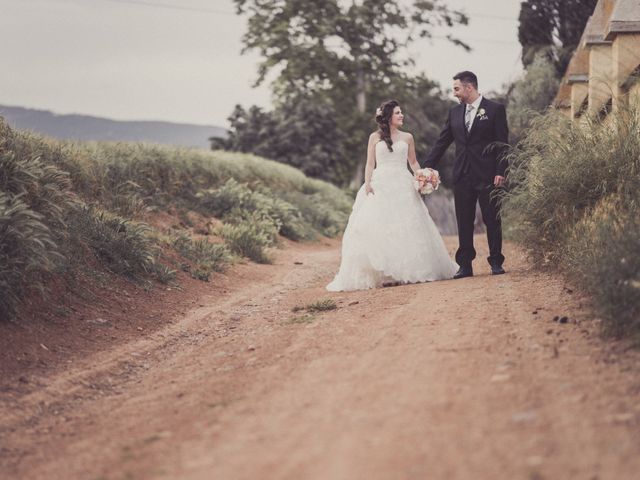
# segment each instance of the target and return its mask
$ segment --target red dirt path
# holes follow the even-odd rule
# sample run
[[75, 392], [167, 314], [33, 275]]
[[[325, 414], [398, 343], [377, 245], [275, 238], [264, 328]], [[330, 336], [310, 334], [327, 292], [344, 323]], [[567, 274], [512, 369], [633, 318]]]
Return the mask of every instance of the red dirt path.
[[[492, 278], [481, 261], [477, 261], [475, 278], [330, 295], [323, 288], [338, 267], [339, 242], [303, 245], [290, 243], [277, 253], [275, 265], [240, 264], [210, 284], [184, 281], [185, 291], [145, 292], [126, 283], [116, 284], [102, 306], [75, 307], [65, 319], [46, 323], [34, 319], [1, 327], [0, 438], [0, 478], [23, 479], [551, 479], [621, 480], [636, 478], [640, 468], [640, 355], [618, 343], [601, 341], [581, 299], [555, 277], [531, 271], [519, 249], [507, 245], [508, 274]], [[307, 317], [291, 309], [325, 298], [335, 299], [338, 309]], [[553, 316], [568, 316], [568, 323], [553, 322]]]

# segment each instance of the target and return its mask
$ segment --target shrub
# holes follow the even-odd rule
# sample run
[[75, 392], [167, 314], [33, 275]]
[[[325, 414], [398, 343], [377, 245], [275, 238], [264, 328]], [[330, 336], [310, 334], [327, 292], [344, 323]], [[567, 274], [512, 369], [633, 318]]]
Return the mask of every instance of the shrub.
[[566, 263], [575, 281], [584, 287], [593, 297], [595, 311], [607, 320], [604, 324], [605, 333], [616, 336], [633, 335], [636, 341], [640, 341], [640, 256], [640, 218], [638, 214], [639, 203], [629, 204], [622, 201], [622, 197], [616, 194], [600, 202], [591, 215], [585, 217], [577, 225], [568, 243]]
[[327, 202], [325, 196], [319, 192], [311, 193], [305, 193], [294, 191], [283, 194], [283, 198], [290, 203], [298, 206], [303, 217], [321, 234], [330, 237], [334, 237], [342, 233], [347, 221], [352, 208], [353, 200], [346, 195], [336, 198], [331, 202]]
[[275, 237], [277, 230], [274, 225], [263, 221], [263, 222], [232, 224], [226, 224], [219, 228], [217, 232], [225, 241], [233, 252], [246, 257], [258, 263], [271, 263], [272, 261], [266, 252], [267, 247], [274, 245]]
[[548, 114], [538, 118], [525, 138], [510, 154], [510, 183], [514, 186], [503, 199], [503, 216], [510, 231], [526, 248], [537, 266], [553, 267], [561, 270], [593, 296], [595, 310], [603, 316], [605, 332], [617, 335], [640, 334], [638, 282], [640, 278], [640, 265], [637, 259], [640, 243], [638, 212], [640, 207], [640, 113], [634, 106], [610, 115], [604, 120], [586, 119], [580, 124], [574, 123], [559, 114]]
[[70, 226], [78, 237], [77, 241], [88, 246], [111, 271], [140, 280], [154, 269], [155, 260], [158, 253], [157, 246], [148, 235], [150, 229], [148, 225], [131, 221], [108, 212], [84, 205], [72, 215], [69, 222]]
[[209, 213], [228, 222], [239, 223], [252, 219], [264, 220], [272, 223], [276, 226], [279, 233], [293, 241], [311, 239], [315, 236], [313, 229], [303, 218], [299, 210], [291, 204], [277, 197], [267, 188], [263, 186], [262, 191], [253, 191], [245, 184], [240, 184], [233, 179], [229, 179], [223, 186], [217, 189], [200, 192], [198, 196], [201, 200], [200, 205]]
[[166, 265], [156, 260], [151, 267], [150, 272], [153, 276], [156, 279], [163, 284], [167, 284], [171, 283], [175, 280], [177, 272]]
[[334, 310], [338, 308], [337, 305], [333, 299], [324, 299], [312, 303], [306, 306], [306, 309], [311, 312], [318, 312]]
[[254, 206], [254, 202], [252, 199], [252, 192], [245, 184], [241, 184], [233, 179], [229, 179], [224, 185], [216, 189], [211, 189], [199, 192], [197, 195], [200, 200], [200, 205], [210, 214], [220, 219], [225, 219], [229, 217], [234, 216], [236, 211], [240, 212], [244, 208], [249, 205]]
[[557, 92], [560, 81], [555, 66], [549, 58], [548, 53], [543, 51], [537, 54], [532, 63], [528, 67], [522, 77], [513, 84], [508, 95], [508, 118], [511, 140], [516, 141], [520, 140], [530, 127], [530, 122], [539, 114], [547, 111]]
[[211, 243], [205, 239], [193, 240], [188, 234], [179, 234], [174, 238], [172, 243], [174, 248], [183, 256], [196, 263], [196, 268], [191, 270], [192, 277], [208, 281], [212, 272], [221, 272], [225, 271], [232, 261], [233, 257], [227, 245]]
[[46, 290], [48, 275], [67, 263], [60, 249], [68, 236], [65, 224], [65, 214], [75, 203], [68, 189], [70, 185], [68, 175], [52, 165], [48, 165], [32, 152], [26, 150], [22, 157], [10, 149], [13, 144], [10, 129], [0, 121], [0, 136], [0, 147], [0, 317], [11, 318], [20, 300], [34, 290], [44, 294]]
[[57, 245], [50, 231], [42, 221], [42, 216], [33, 211], [18, 197], [10, 197], [0, 190], [0, 318], [10, 318], [14, 313], [16, 306], [29, 288], [44, 292], [46, 285], [45, 273], [51, 272], [56, 263], [63, 259], [58, 250]]

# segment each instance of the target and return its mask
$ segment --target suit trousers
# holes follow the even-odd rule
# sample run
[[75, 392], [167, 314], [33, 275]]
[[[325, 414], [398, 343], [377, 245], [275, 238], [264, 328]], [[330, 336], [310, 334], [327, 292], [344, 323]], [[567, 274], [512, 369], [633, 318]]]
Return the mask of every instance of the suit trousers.
[[459, 247], [456, 253], [456, 261], [462, 268], [471, 268], [472, 261], [477, 257], [473, 242], [476, 205], [479, 201], [483, 221], [486, 227], [487, 236], [490, 254], [487, 259], [490, 265], [497, 266], [502, 266], [504, 259], [502, 252], [502, 233], [498, 202], [496, 197], [492, 197], [491, 193], [495, 190], [494, 186], [476, 178], [470, 171], [463, 174], [454, 187], [454, 195], [456, 216], [458, 227]]

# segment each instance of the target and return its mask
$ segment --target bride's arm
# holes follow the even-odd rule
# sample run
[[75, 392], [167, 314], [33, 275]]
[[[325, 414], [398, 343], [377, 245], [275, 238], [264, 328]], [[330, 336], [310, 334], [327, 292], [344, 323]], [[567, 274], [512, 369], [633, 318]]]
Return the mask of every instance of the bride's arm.
[[409, 134], [409, 140], [408, 145], [409, 143], [408, 161], [411, 168], [414, 174], [421, 168], [418, 162], [416, 157], [415, 144], [413, 136]]
[[366, 193], [374, 193], [371, 184], [371, 180], [373, 171], [375, 167], [375, 146], [379, 136], [376, 132], [370, 135], [369, 140], [367, 151], [367, 160], [365, 170], [365, 189]]

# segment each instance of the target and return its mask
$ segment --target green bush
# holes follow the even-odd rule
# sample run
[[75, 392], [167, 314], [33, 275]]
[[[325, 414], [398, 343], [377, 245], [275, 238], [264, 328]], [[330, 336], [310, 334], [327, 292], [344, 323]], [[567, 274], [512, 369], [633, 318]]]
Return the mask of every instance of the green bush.
[[229, 224], [221, 226], [216, 233], [220, 235], [225, 241], [233, 252], [250, 259], [258, 263], [271, 263], [272, 260], [266, 251], [266, 248], [274, 245], [277, 231], [276, 226], [270, 223], [264, 221], [251, 223]]
[[548, 114], [538, 118], [525, 138], [510, 154], [510, 176], [511, 190], [503, 199], [503, 217], [510, 232], [525, 246], [537, 266], [560, 269], [592, 295], [595, 309], [604, 317], [605, 332], [617, 335], [640, 334], [640, 297], [638, 290], [640, 271], [637, 254], [640, 250], [640, 238], [638, 214], [640, 210], [640, 112], [634, 106], [610, 115], [603, 120], [585, 119], [580, 125], [559, 114]]
[[200, 200], [200, 205], [212, 215], [220, 219], [226, 219], [237, 214], [235, 212], [241, 212], [243, 208], [249, 206], [255, 207], [255, 203], [252, 198], [253, 192], [245, 184], [241, 184], [233, 179], [229, 179], [225, 184], [216, 189], [211, 189], [199, 192], [198, 197]]
[[332, 299], [324, 299], [312, 303], [306, 306], [306, 309], [311, 312], [320, 312], [334, 310], [338, 308], [336, 302]]
[[157, 245], [149, 236], [150, 229], [148, 225], [127, 220], [112, 213], [100, 210], [93, 207], [83, 206], [74, 213], [69, 220], [69, 224], [80, 242], [88, 246], [111, 271], [140, 280], [153, 271], [158, 253]]
[[265, 187], [260, 191], [253, 191], [245, 184], [240, 184], [233, 179], [229, 179], [224, 185], [217, 189], [211, 189], [199, 193], [200, 205], [208, 212], [216, 217], [232, 223], [240, 223], [255, 219], [268, 221], [276, 225], [279, 233], [292, 240], [307, 240], [315, 237], [313, 227], [303, 219], [299, 210], [291, 204], [275, 196], [270, 190]]
[[58, 250], [57, 245], [49, 229], [42, 221], [42, 216], [32, 210], [18, 197], [10, 197], [0, 190], [0, 318], [10, 318], [14, 313], [16, 306], [29, 288], [43, 292], [46, 287], [46, 280], [44, 274], [52, 271], [56, 264], [63, 259]]
[[[567, 257], [566, 262], [573, 277], [592, 294], [594, 308], [606, 321], [604, 325], [605, 333], [617, 336], [633, 335], [636, 341], [640, 341], [640, 255], [640, 218], [638, 214], [639, 202], [632, 205], [622, 203], [620, 195], [613, 195], [599, 203], [591, 214], [578, 223], [567, 245]], [[640, 200], [640, 191], [636, 199]]]
[[0, 318], [11, 318], [20, 300], [34, 290], [45, 294], [49, 274], [64, 267], [67, 262], [61, 248], [68, 237], [65, 221], [66, 214], [76, 203], [69, 190], [70, 184], [68, 175], [53, 165], [48, 165], [36, 153], [25, 149], [22, 157], [11, 149], [13, 142], [10, 129], [0, 121]]
[[151, 267], [150, 272], [155, 279], [164, 284], [168, 284], [173, 282], [175, 280], [177, 272], [166, 265], [156, 260]]
[[211, 243], [205, 239], [195, 240], [188, 235], [183, 233], [176, 236], [173, 240], [172, 245], [182, 256], [196, 263], [196, 269], [190, 269], [191, 276], [205, 281], [209, 281], [211, 273], [216, 272], [224, 272], [234, 259], [227, 245]]
[[548, 56], [548, 52], [542, 51], [537, 54], [520, 79], [513, 83], [507, 96], [508, 107], [507, 112], [511, 141], [515, 142], [521, 139], [530, 127], [530, 123], [538, 114], [546, 112], [556, 95], [560, 81], [555, 66]]

